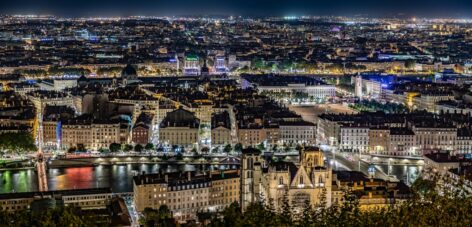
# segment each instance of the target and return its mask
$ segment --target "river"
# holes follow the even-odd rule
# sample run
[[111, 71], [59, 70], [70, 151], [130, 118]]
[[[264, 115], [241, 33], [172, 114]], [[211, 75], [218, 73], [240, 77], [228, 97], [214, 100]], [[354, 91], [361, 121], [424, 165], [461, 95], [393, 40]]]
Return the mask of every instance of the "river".
[[[193, 171], [204, 168], [199, 165], [170, 165], [148, 164], [123, 164], [121, 165], [104, 165], [89, 167], [80, 167], [54, 168], [48, 169], [48, 185], [50, 190], [57, 190], [76, 189], [109, 187], [115, 192], [131, 192], [133, 189], [132, 177], [136, 174], [144, 172], [149, 173], [158, 173], [160, 168], [164, 172], [187, 171]], [[0, 171], [0, 193], [23, 192], [37, 191], [38, 189], [36, 172], [32, 169], [24, 170], [12, 170]], [[407, 178], [411, 184], [418, 176], [421, 171], [421, 167], [415, 166], [390, 166], [390, 173], [405, 182]], [[225, 169], [229, 168], [233, 169], [238, 168], [235, 166], [209, 166], [213, 169]], [[388, 167], [380, 164], [377, 168], [387, 173]]]
[[[187, 171], [192, 171], [204, 169], [201, 165], [170, 165], [148, 164], [123, 164], [121, 165], [104, 165], [89, 167], [78, 167], [54, 168], [48, 169], [47, 176], [49, 190], [56, 190], [77, 189], [110, 187], [115, 192], [131, 192], [133, 189], [132, 177], [136, 174], [144, 172], [149, 173], [158, 173], [160, 168], [164, 172]], [[10, 170], [0, 171], [0, 193], [21, 192], [29, 192], [38, 190], [36, 170], [30, 169], [23, 169], [21, 170]], [[210, 166], [211, 169], [235, 169], [237, 166]]]

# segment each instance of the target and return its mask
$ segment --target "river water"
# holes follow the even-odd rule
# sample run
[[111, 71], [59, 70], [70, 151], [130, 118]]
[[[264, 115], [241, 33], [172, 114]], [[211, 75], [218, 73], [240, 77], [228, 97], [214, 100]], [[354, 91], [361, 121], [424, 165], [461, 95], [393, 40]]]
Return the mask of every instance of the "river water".
[[[158, 173], [160, 169], [164, 172], [189, 171], [201, 170], [205, 167], [198, 165], [170, 165], [148, 164], [124, 164], [120, 165], [115, 165], [107, 166], [103, 165], [90, 167], [80, 167], [54, 168], [48, 169], [48, 185], [50, 190], [57, 190], [76, 189], [110, 187], [115, 192], [131, 192], [133, 188], [133, 184], [132, 179], [134, 175], [144, 172], [149, 173]], [[26, 170], [14, 170], [0, 171], [0, 193], [23, 192], [37, 191], [38, 189], [36, 172], [32, 169]], [[421, 171], [421, 167], [415, 166], [390, 166], [390, 173], [395, 176], [400, 180], [413, 182]], [[238, 166], [210, 166], [204, 168], [219, 169], [234, 169]], [[379, 165], [378, 168], [386, 173], [388, 172], [388, 166]]]
[[[134, 175], [144, 172], [149, 173], [158, 173], [161, 168], [161, 172], [189, 171], [202, 170], [204, 167], [200, 165], [170, 165], [148, 164], [124, 164], [120, 165], [115, 165], [107, 166], [103, 165], [90, 167], [80, 167], [54, 168], [48, 169], [47, 173], [49, 190], [56, 190], [77, 189], [110, 187], [115, 192], [130, 192], [134, 189], [132, 179]], [[37, 176], [35, 169], [28, 169], [26, 170], [12, 170], [0, 171], [0, 193], [23, 192], [38, 191]], [[211, 168], [212, 170], [223, 169], [233, 169], [238, 168], [235, 166], [207, 166], [206, 169]]]

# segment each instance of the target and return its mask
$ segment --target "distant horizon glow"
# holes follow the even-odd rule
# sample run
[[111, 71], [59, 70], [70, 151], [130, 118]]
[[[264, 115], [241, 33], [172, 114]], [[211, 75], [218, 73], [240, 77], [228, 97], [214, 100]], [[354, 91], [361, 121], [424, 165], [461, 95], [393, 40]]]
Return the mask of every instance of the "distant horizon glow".
[[104, 0], [98, 1], [86, 0], [74, 1], [52, 0], [1, 0], [0, 5], [0, 13], [7, 14], [48, 15], [58, 15], [72, 17], [100, 16], [105, 17], [110, 16], [119, 17], [131, 15], [149, 16], [192, 15], [229, 15], [262, 16], [282, 16], [302, 18], [306, 15], [336, 15], [359, 16], [364, 15], [386, 17], [391, 16], [409, 18], [434, 17], [467, 18], [472, 14], [472, 1], [468, 0], [385, 0], [381, 1], [369, 0], [276, 0], [269, 1], [265, 0], [246, 0], [232, 1], [204, 0], [195, 1], [189, 0]]

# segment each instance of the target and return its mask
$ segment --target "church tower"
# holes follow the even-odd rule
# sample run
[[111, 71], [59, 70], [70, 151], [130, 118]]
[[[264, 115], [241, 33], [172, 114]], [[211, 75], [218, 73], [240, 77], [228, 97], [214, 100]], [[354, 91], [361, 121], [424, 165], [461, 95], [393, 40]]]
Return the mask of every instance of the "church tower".
[[362, 99], [363, 92], [362, 91], [362, 77], [359, 73], [355, 78], [355, 96], [359, 98], [360, 99]]
[[315, 190], [314, 196], [312, 199], [313, 203], [312, 205], [320, 204], [320, 202], [324, 201], [328, 207], [331, 203], [332, 181], [332, 170], [330, 166], [325, 164], [325, 157], [323, 152], [317, 147], [306, 147], [301, 151], [300, 162], [301, 166], [303, 166], [306, 172], [310, 177]]
[[317, 147], [304, 147], [301, 153], [301, 165], [303, 165], [307, 171], [307, 172], [311, 172], [313, 170], [317, 167], [324, 167], [324, 153]]
[[242, 149], [241, 166], [241, 191], [240, 193], [241, 197], [240, 201], [242, 210], [245, 211], [247, 207], [251, 204], [256, 202], [260, 199], [262, 183], [262, 170], [261, 161], [262, 163], [261, 151], [257, 149], [253, 148]]

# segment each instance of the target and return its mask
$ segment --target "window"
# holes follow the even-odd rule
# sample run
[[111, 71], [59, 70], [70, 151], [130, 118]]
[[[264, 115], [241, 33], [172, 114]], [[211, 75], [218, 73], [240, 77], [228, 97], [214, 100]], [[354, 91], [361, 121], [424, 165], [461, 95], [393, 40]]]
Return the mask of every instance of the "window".
[[283, 179], [283, 177], [280, 177], [279, 180], [279, 185], [283, 185], [284, 184]]
[[303, 180], [303, 176], [300, 176], [299, 179], [299, 184], [304, 184]]

